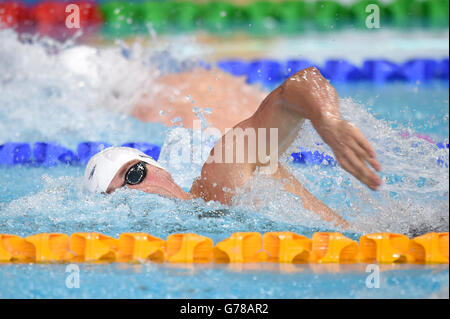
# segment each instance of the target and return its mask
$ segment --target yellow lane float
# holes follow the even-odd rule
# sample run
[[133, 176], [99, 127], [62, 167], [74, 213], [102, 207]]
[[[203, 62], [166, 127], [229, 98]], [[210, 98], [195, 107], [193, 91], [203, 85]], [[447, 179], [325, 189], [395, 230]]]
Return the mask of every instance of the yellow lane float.
[[262, 262], [277, 263], [439, 263], [449, 264], [449, 233], [428, 233], [412, 239], [405, 235], [389, 233], [366, 234], [359, 239], [359, 243], [337, 232], [317, 232], [310, 238], [291, 232], [270, 232], [263, 234], [256, 232], [238, 232], [214, 245], [212, 239], [194, 233], [172, 234], [165, 240], [146, 233], [122, 233], [118, 239], [102, 234], [94, 232], [92, 233], [75, 233], [71, 235], [52, 233], [42, 233], [22, 238], [16, 235], [0, 234], [0, 263], [61, 262], [140, 262], [147, 261], [177, 263], [258, 263]]

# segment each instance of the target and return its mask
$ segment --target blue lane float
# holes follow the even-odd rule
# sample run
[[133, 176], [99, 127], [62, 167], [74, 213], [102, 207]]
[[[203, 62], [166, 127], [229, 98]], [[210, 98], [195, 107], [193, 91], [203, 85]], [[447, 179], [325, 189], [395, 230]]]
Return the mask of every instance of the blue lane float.
[[306, 165], [317, 165], [333, 167], [337, 165], [337, 161], [331, 156], [324, 153], [325, 152], [320, 152], [316, 150], [309, 150], [299, 146], [300, 152], [295, 152], [291, 154], [294, 163]]
[[260, 60], [247, 61], [236, 59], [221, 60], [216, 64], [219, 68], [235, 76], [246, 76], [248, 83], [260, 83], [270, 86], [281, 82], [293, 74], [301, 70], [311, 66], [317, 67], [325, 77], [334, 82], [351, 82], [364, 81], [379, 84], [396, 81], [410, 82], [412, 83], [425, 82], [435, 80], [449, 80], [449, 59], [434, 59], [423, 58], [408, 60], [403, 63], [397, 63], [384, 59], [375, 59], [365, 60], [360, 67], [346, 60], [339, 60], [333, 59], [325, 61], [324, 65], [319, 65], [308, 60], [292, 60], [282, 61], [259, 59]]
[[78, 158], [80, 163], [83, 164], [87, 164], [90, 158], [97, 153], [106, 148], [111, 146], [112, 145], [107, 143], [101, 142], [83, 142], [78, 144], [77, 149]]
[[[75, 152], [69, 149], [56, 143], [37, 142], [32, 144], [17, 142], [10, 142], [0, 145], [0, 166], [6, 166], [26, 165], [33, 166], [53, 166], [63, 164], [73, 166], [86, 165], [91, 157], [102, 150], [112, 145], [105, 142], [88, 141], [79, 143]], [[319, 151], [299, 147], [300, 152], [295, 152], [291, 154], [293, 163], [303, 165], [319, 165], [323, 166], [334, 167], [338, 165], [337, 161], [330, 155]], [[161, 147], [155, 144], [140, 142], [131, 142], [120, 145], [138, 149], [158, 161], [161, 151]], [[438, 149], [449, 149], [449, 143], [440, 142], [436, 144]], [[439, 166], [449, 166], [442, 158], [438, 158], [437, 162]], [[320, 145], [320, 143], [315, 144]]]
[[0, 165], [21, 165], [31, 163], [31, 148], [29, 144], [25, 143], [18, 143], [11, 142], [0, 145]]
[[[83, 142], [78, 144], [76, 151], [71, 150], [56, 143], [37, 142], [33, 144], [13, 142], [8, 142], [0, 146], [0, 165], [5, 166], [25, 165], [34, 166], [54, 166], [62, 164], [73, 166], [86, 165], [91, 157], [105, 148], [112, 145], [104, 142]], [[161, 150], [160, 146], [149, 143], [126, 143], [121, 145], [138, 149], [157, 160]]]
[[[440, 167], [444, 167], [444, 165], [447, 169], [449, 167], [448, 164], [449, 163], [446, 163], [442, 157], [439, 157], [437, 160], [437, 162]], [[435, 145], [440, 149], [449, 149], [449, 143], [446, 143], [440, 142]]]
[[[279, 61], [272, 59], [257, 59], [248, 61], [246, 60], [232, 58], [218, 61], [215, 65], [220, 69], [235, 76], [245, 76], [248, 84], [259, 83], [270, 87], [280, 83], [295, 73], [309, 67], [316, 66], [326, 78], [333, 82], [354, 82], [363, 81], [371, 83], [380, 84], [388, 83], [396, 81], [409, 82], [416, 84], [435, 80], [448, 81], [449, 77], [449, 58], [440, 59], [424, 58], [409, 59], [402, 63], [398, 63], [385, 59], [367, 59], [359, 66], [345, 59], [330, 59], [325, 61], [323, 65], [304, 59], [291, 59], [284, 61]], [[197, 66], [210, 70], [211, 65], [204, 61], [197, 61]], [[124, 48], [122, 54], [125, 58], [130, 59], [132, 52]], [[174, 70], [178, 72], [185, 70], [183, 64]]]
[[79, 161], [77, 155], [72, 151], [62, 146], [52, 143], [39, 142], [34, 144], [33, 149], [33, 163], [39, 166], [41, 165], [46, 166], [53, 166], [61, 163], [65, 164], [74, 165]]

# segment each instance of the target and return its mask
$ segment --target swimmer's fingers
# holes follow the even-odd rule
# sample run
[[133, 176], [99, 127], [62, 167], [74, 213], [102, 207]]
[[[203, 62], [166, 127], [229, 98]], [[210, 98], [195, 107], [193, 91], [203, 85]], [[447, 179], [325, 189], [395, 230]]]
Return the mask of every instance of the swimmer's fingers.
[[354, 163], [351, 163], [348, 159], [344, 158], [339, 158], [338, 160], [342, 168], [343, 168], [348, 172], [354, 176], [363, 183], [367, 185], [369, 188], [374, 189], [368, 184], [368, 180], [366, 180], [363, 176], [363, 175], [354, 165]]
[[326, 122], [322, 126], [316, 126], [325, 142], [332, 148], [337, 160], [343, 168], [371, 189], [376, 190], [381, 183], [381, 179], [376, 174], [368, 165], [372, 166], [377, 172], [382, 168], [375, 158], [375, 152], [370, 144], [357, 127], [346, 121], [341, 119], [337, 121], [333, 120]]
[[370, 168], [364, 161], [364, 158], [361, 158], [356, 155], [358, 154], [352, 153], [351, 152], [348, 154], [348, 158], [357, 170], [362, 176], [362, 181], [373, 190], [376, 190], [381, 183], [381, 180], [377, 174], [372, 170]]
[[377, 172], [381, 170], [381, 166], [375, 157], [370, 156], [370, 154], [364, 149], [363, 149], [357, 141], [351, 140], [349, 143], [349, 145], [359, 158], [364, 161], [370, 164], [370, 166], [374, 168]]
[[380, 178], [352, 151], [348, 149], [344, 154], [338, 158], [339, 162], [344, 169], [354, 176], [363, 183], [367, 185], [371, 190], [376, 190], [381, 183]]
[[352, 125], [352, 134], [355, 143], [353, 143], [352, 147], [358, 155], [366, 161], [377, 171], [381, 171], [381, 166], [375, 157], [376, 153], [368, 140], [364, 136], [359, 129]]

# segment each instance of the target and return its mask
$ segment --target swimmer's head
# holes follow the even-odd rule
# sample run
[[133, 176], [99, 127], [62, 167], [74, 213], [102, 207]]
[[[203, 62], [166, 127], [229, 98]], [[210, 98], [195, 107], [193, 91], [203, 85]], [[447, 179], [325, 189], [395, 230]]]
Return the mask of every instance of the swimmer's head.
[[84, 188], [92, 193], [111, 193], [116, 189], [125, 186], [135, 189], [138, 189], [148, 193], [152, 193], [162, 195], [168, 197], [181, 198], [185, 199], [187, 195], [173, 180], [169, 173], [157, 162], [149, 156], [138, 150], [126, 147], [110, 147], [93, 156], [90, 160], [85, 171], [83, 180]]

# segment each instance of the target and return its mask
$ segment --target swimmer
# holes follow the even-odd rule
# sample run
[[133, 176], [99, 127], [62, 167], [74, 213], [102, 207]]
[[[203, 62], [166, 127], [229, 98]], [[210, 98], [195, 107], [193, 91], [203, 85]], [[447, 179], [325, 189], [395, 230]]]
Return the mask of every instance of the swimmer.
[[[371, 189], [376, 190], [381, 184], [381, 180], [374, 170], [379, 172], [381, 168], [372, 147], [356, 126], [341, 118], [339, 110], [338, 96], [335, 90], [316, 68], [311, 67], [294, 74], [267, 96], [252, 115], [234, 125], [234, 129], [253, 129], [259, 134], [258, 128], [277, 129], [278, 137], [277, 157], [286, 151], [300, 131], [304, 119], [309, 119], [320, 136], [331, 148], [337, 160], [343, 168]], [[215, 145], [201, 171], [201, 176], [194, 181], [190, 191], [186, 192], [176, 184], [171, 176], [161, 165], [145, 154], [130, 148], [116, 147], [108, 148], [92, 157], [87, 166], [84, 176], [84, 187], [92, 192], [110, 193], [121, 187], [126, 187], [171, 198], [186, 200], [200, 198], [206, 201], [217, 201], [223, 204], [230, 204], [236, 190], [244, 185], [257, 170], [266, 168], [268, 164], [259, 160], [255, 162], [246, 159], [242, 162], [237, 161], [235, 152], [231, 163], [214, 161], [215, 153], [226, 154], [230, 146], [235, 148], [237, 139], [227, 139], [227, 135], [233, 134], [233, 130], [229, 130]], [[286, 190], [300, 197], [304, 208], [313, 211], [327, 221], [344, 228], [349, 226], [344, 219], [315, 197], [284, 167], [277, 161], [275, 169], [269, 173], [270, 177], [281, 181]], [[252, 147], [257, 153], [261, 145], [251, 145], [248, 138], [245, 144], [245, 151]], [[232, 145], [227, 144], [227, 140], [231, 140]]]
[[167, 126], [171, 126], [179, 124], [171, 121], [176, 118], [180, 119], [184, 127], [193, 129], [192, 124], [198, 115], [192, 109], [196, 107], [204, 110], [211, 109], [210, 113], [204, 112], [206, 120], [212, 126], [223, 132], [251, 116], [257, 109], [267, 94], [253, 85], [248, 85], [243, 77], [237, 77], [217, 69], [213, 70], [195, 69], [190, 71], [164, 75], [158, 78], [157, 82], [152, 84], [152, 95], [144, 94], [131, 111], [131, 115], [144, 122], [160, 122]]

